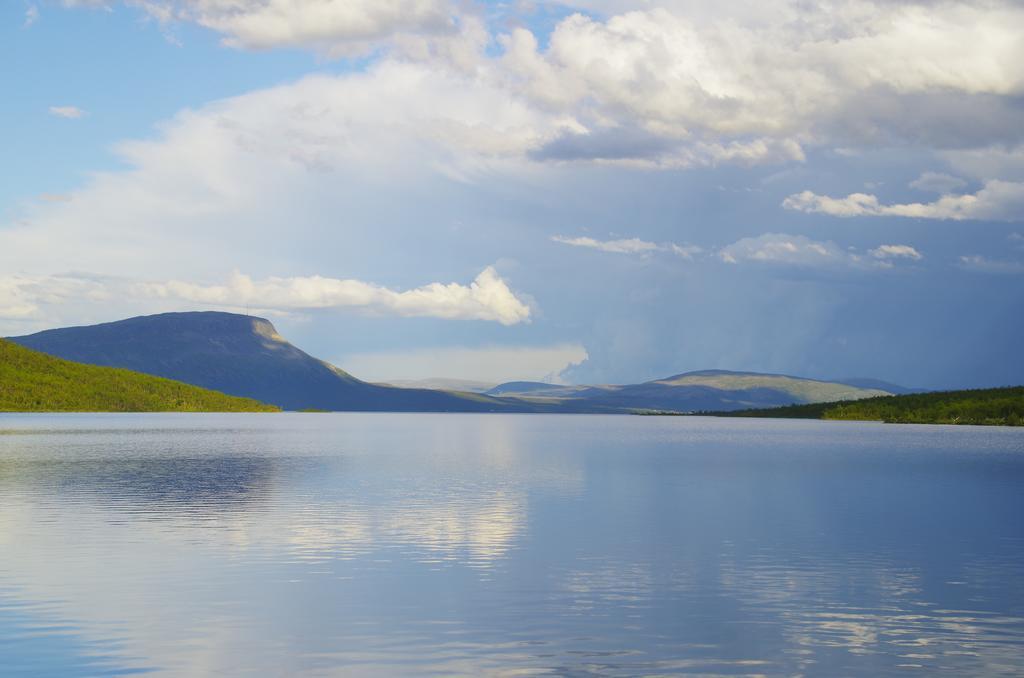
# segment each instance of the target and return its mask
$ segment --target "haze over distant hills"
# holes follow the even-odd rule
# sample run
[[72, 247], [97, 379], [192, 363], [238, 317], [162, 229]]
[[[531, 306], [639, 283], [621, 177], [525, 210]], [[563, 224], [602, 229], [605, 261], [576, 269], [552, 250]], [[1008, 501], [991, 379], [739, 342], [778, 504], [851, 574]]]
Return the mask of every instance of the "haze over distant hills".
[[453, 378], [436, 377], [424, 379], [394, 379], [383, 382], [379, 385], [403, 388], [416, 388], [442, 390], [450, 390], [479, 393], [484, 393], [499, 385], [494, 382], [486, 382], [474, 380]]
[[513, 412], [628, 412], [638, 410], [692, 411], [726, 410], [865, 398], [896, 392], [891, 390], [788, 376], [717, 370], [692, 372], [634, 385], [561, 386], [531, 382], [509, 382], [482, 393], [421, 388], [403, 388], [365, 382], [337, 367], [308, 355], [282, 338], [267, 319], [221, 312], [187, 312], [153, 315], [90, 326], [55, 329], [10, 339], [23, 346], [76, 362], [130, 369], [272, 404], [288, 410]]

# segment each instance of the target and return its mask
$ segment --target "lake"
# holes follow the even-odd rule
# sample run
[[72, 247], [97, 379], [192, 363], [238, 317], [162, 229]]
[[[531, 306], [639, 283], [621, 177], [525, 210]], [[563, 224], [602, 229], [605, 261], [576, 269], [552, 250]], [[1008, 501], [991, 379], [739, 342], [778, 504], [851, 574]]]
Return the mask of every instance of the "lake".
[[1019, 675], [1024, 671], [1024, 429], [745, 419], [563, 415], [338, 414], [146, 415], [0, 415], [0, 675], [21, 675], [528, 675], [589, 676], [686, 675], [848, 676]]

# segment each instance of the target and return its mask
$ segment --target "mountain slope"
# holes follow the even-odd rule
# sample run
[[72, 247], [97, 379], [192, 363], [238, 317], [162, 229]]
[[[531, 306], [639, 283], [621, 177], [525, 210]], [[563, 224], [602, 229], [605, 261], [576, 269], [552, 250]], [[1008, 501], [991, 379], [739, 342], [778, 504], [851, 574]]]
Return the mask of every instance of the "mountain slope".
[[496, 383], [464, 379], [452, 378], [427, 378], [425, 379], [394, 379], [383, 382], [376, 382], [378, 385], [405, 388], [423, 389], [480, 393], [485, 393], [495, 387]]
[[512, 412], [595, 412], [733, 410], [803, 403], [856, 399], [889, 394], [882, 390], [787, 376], [715, 370], [688, 373], [634, 385], [561, 386], [531, 382], [509, 382], [482, 393], [406, 388], [364, 382], [334, 366], [310, 356], [283, 339], [268, 320], [243, 315], [215, 312], [188, 312], [146, 316], [92, 326], [57, 329], [10, 339], [29, 348], [77, 362], [131, 369], [277, 405], [288, 410]]
[[366, 383], [336, 367], [306, 354], [282, 338], [268, 320], [243, 315], [217, 312], [185, 312], [145, 316], [91, 326], [56, 329], [9, 339], [23, 346], [69, 360], [98, 365], [127, 368], [273, 404], [288, 410], [310, 409], [372, 411], [534, 411], [534, 405], [467, 393], [395, 388]]
[[834, 380], [837, 383], [868, 389], [875, 389], [898, 395], [928, 392], [925, 389], [911, 388], [877, 379], [865, 378], [843, 378]]
[[890, 394], [880, 389], [865, 389], [845, 384], [782, 375], [708, 370], [681, 374], [635, 385], [573, 386], [569, 387], [528, 382], [510, 382], [489, 390], [487, 394], [518, 398], [531, 402], [556, 402], [581, 408], [588, 407], [596, 411], [639, 409], [666, 410], [685, 412], [705, 410], [737, 410], [755, 407], [771, 407], [791, 404], [860, 399]]
[[277, 408], [250, 399], [238, 398], [179, 382], [120, 369], [75, 363], [31, 350], [0, 339], [0, 411], [13, 412], [67, 411], [94, 412], [143, 412], [166, 411], [207, 412], [276, 412]]
[[485, 392], [487, 395], [498, 396], [504, 396], [508, 395], [559, 398], [572, 397], [592, 387], [551, 384], [542, 382], [517, 381], [503, 383], [493, 387]]

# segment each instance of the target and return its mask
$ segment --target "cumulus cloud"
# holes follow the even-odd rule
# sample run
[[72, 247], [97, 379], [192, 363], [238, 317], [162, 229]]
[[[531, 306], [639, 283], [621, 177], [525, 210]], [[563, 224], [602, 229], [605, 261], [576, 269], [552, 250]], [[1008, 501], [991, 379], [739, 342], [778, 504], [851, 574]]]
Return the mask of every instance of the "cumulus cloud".
[[914, 247], [906, 245], [882, 245], [868, 252], [875, 258], [882, 260], [903, 258], [917, 261], [924, 257]]
[[85, 111], [75, 106], [50, 106], [48, 110], [51, 115], [58, 117], [69, 119], [77, 119], [83, 117], [86, 113]]
[[967, 182], [962, 179], [948, 174], [932, 172], [928, 171], [923, 173], [915, 180], [910, 182], [909, 186], [922, 191], [940, 194], [948, 194], [963, 188], [967, 186]]
[[270, 311], [297, 311], [321, 309], [356, 308], [383, 315], [493, 321], [506, 326], [530, 322], [532, 309], [519, 299], [492, 267], [487, 267], [469, 285], [433, 283], [409, 290], [399, 291], [359, 280], [322, 277], [274, 277], [258, 280], [237, 272], [223, 285], [207, 285], [184, 281], [146, 282], [75, 275], [53, 276], [8, 276], [0, 279], [0, 318], [14, 320], [38, 317], [49, 307], [88, 302], [159, 301], [186, 308], [197, 306], [234, 309], [256, 309]]
[[[722, 152], [733, 142], [743, 151], [707, 161], [758, 161], [802, 158], [802, 147], [832, 137], [871, 143], [912, 143], [924, 138], [956, 147], [979, 134], [1001, 140], [1020, 134], [1015, 115], [988, 115], [982, 111], [1002, 109], [1002, 99], [1024, 93], [1024, 48], [1015, 36], [1024, 12], [1017, 2], [923, 4], [843, 1], [818, 7], [794, 0], [777, 0], [760, 5], [692, 2], [633, 12], [621, 3], [606, 11], [619, 12], [604, 20], [576, 13], [558, 24], [543, 49], [535, 35], [523, 27], [501, 37], [503, 73], [515, 86], [546, 107], [571, 111], [586, 124], [588, 133], [567, 135], [543, 151], [546, 157], [607, 159], [627, 156], [622, 144], [632, 141], [640, 158], [693, 152], [701, 142], [716, 144]], [[963, 125], [964, 116], [944, 117], [938, 113], [967, 99], [977, 116], [991, 120], [991, 125]], [[921, 102], [923, 96], [932, 104], [925, 109], [915, 105], [913, 125], [907, 125], [903, 101]]]
[[26, 280], [15, 277], [0, 278], [0, 319], [19, 319], [31, 317], [38, 313], [39, 307], [30, 291], [25, 289]]
[[810, 213], [820, 213], [838, 217], [889, 216], [947, 220], [972, 220], [1017, 221], [1024, 220], [1024, 183], [990, 180], [976, 194], [944, 195], [937, 200], [929, 203], [882, 204], [874, 194], [854, 193], [842, 198], [834, 198], [805, 191], [787, 197], [781, 204], [787, 209]]
[[344, 54], [366, 50], [375, 43], [402, 33], [444, 33], [454, 29], [454, 6], [446, 0], [143, 0], [128, 0], [162, 21], [184, 21], [193, 22], [222, 34], [226, 45], [256, 49], [288, 47], [304, 47], [335, 54]]
[[772, 0], [763, 3], [665, 2], [662, 7], [638, 10], [629, 3], [596, 3], [595, 10], [608, 18], [573, 14], [559, 21], [545, 41], [525, 26], [495, 33], [482, 6], [445, 0], [123, 0], [166, 22], [189, 21], [219, 32], [230, 45], [254, 48], [301, 47], [347, 55], [384, 43], [387, 54], [473, 75], [472, 86], [499, 87], [522, 104], [563, 119], [557, 135], [538, 134], [527, 151], [536, 161], [591, 162], [664, 167], [804, 161], [804, 148], [831, 144], [918, 145], [956, 149], [1021, 141], [1018, 100], [1024, 89], [1024, 50], [1015, 28], [1024, 22], [1024, 7], [1012, 1], [919, 3], [842, 0], [817, 7], [798, 0]]
[[381, 313], [408, 317], [412, 316], [495, 321], [507, 326], [530, 321], [530, 307], [518, 298], [492, 267], [486, 267], [470, 285], [433, 283], [412, 290], [398, 291], [358, 280], [328, 278], [320, 276], [283, 278], [273, 277], [258, 281], [237, 272], [225, 285], [206, 285], [177, 281], [138, 284], [134, 287], [138, 294], [160, 298], [169, 298], [202, 304], [240, 308], [248, 306], [278, 310], [358, 307]]
[[[283, 221], [320, 239], [333, 238], [336, 247], [367, 235], [370, 228], [350, 215], [362, 204], [369, 225], [383, 203], [417, 209], [409, 198], [429, 182], [468, 184], [523, 170], [526, 151], [563, 127], [562, 118], [533, 109], [501, 90], [459, 73], [408, 62], [384, 61], [364, 72], [335, 76], [310, 76], [296, 82], [214, 102], [202, 108], [184, 111], [161, 124], [153, 138], [121, 142], [115, 150], [129, 170], [94, 173], [85, 185], [68, 192], [69, 202], [26, 205], [5, 231], [0, 268], [44, 272], [81, 269], [84, 256], [90, 270], [111, 270], [133, 277], [208, 277], [224, 270], [223, 252], [232, 252], [230, 267], [259, 272], [272, 272]], [[336, 215], [337, 227], [324, 228], [324, 215]], [[269, 248], [252, 245], [272, 238], [278, 244]], [[317, 205], [305, 215], [302, 204]], [[407, 224], [419, 218], [410, 213]]]
[[768, 138], [722, 141], [691, 140], [633, 130], [575, 127], [564, 131], [556, 137], [529, 151], [529, 158], [539, 161], [568, 162], [588, 162], [647, 168], [682, 168], [726, 164], [751, 165], [805, 160], [803, 150], [798, 143], [790, 139], [777, 140]]
[[100, 303], [110, 301], [111, 295], [108, 286], [102, 279], [79, 275], [9, 275], [0, 277], [0, 319], [9, 320], [22, 320], [37, 319], [43, 317], [46, 308], [70, 303], [93, 302]]
[[599, 240], [585, 236], [572, 238], [560, 235], [551, 236], [552, 241], [572, 246], [595, 249], [605, 252], [621, 254], [648, 254], [654, 252], [669, 252], [686, 259], [692, 259], [694, 255], [703, 251], [700, 247], [689, 245], [681, 245], [674, 243], [657, 243], [643, 240], [638, 238], [603, 240]]
[[577, 342], [543, 346], [444, 347], [440, 348], [350, 354], [331, 361], [361, 378], [373, 381], [444, 378], [483, 381], [494, 383], [522, 380], [562, 383], [561, 374], [571, 367], [580, 364], [588, 358], [587, 350]]

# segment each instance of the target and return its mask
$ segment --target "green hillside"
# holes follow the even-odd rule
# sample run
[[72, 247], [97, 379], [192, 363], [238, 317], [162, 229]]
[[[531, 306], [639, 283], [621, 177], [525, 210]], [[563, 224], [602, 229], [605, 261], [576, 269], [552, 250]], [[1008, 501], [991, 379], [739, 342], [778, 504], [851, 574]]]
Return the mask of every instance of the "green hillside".
[[171, 380], [142, 374], [122, 369], [81, 364], [60, 359], [19, 346], [0, 338], [0, 412], [146, 412], [169, 411], [196, 412], [261, 412], [278, 411], [276, 407], [245, 398], [235, 397]]
[[999, 425], [1024, 426], [1024, 386], [999, 388], [938, 392], [878, 397], [855, 401], [832, 402], [763, 409], [711, 413], [717, 416], [730, 416], [880, 421], [891, 423], [921, 423], [944, 424]]
[[703, 386], [726, 391], [750, 391], [758, 389], [771, 389], [788, 394], [791, 398], [790, 402], [835, 402], [847, 400], [857, 400], [874, 396], [888, 396], [889, 392], [878, 389], [867, 389], [840, 383], [780, 375], [732, 372], [721, 370], [708, 370], [678, 375], [654, 382], [675, 387], [692, 386]]

